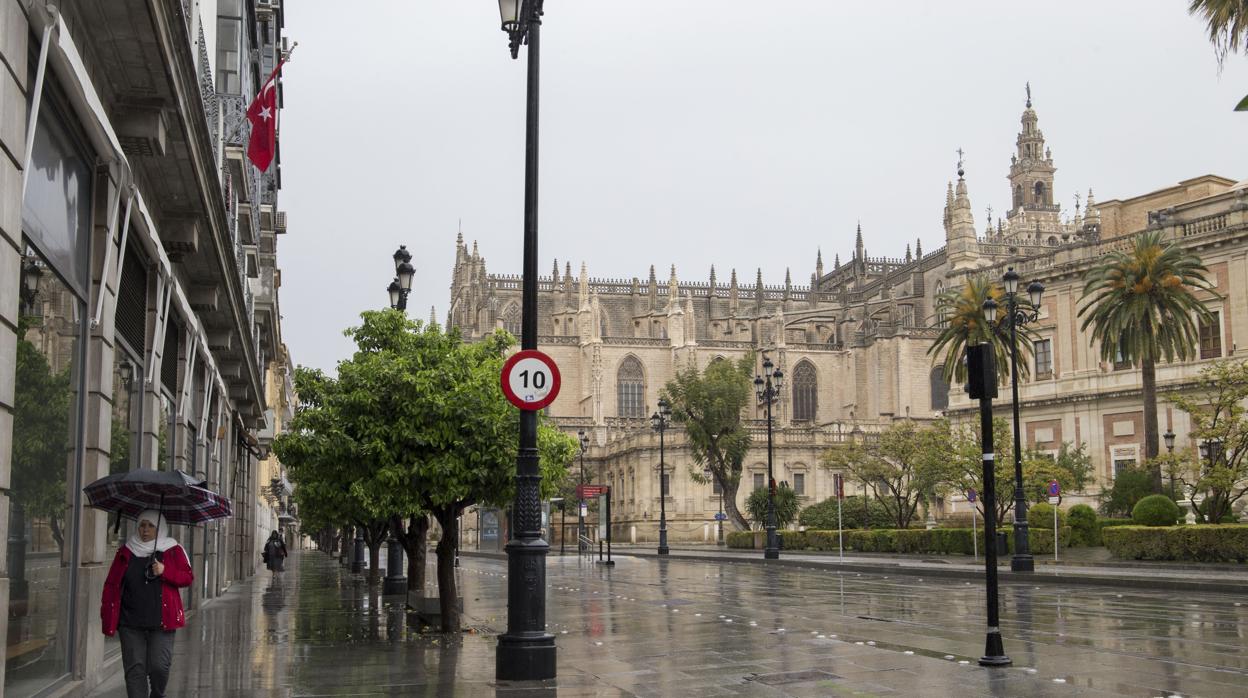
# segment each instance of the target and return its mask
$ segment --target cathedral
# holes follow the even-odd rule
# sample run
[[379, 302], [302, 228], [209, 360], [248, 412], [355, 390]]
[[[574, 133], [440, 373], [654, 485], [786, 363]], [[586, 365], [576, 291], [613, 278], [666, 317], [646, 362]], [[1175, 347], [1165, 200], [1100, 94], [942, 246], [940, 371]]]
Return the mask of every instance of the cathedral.
[[[781, 400], [772, 407], [775, 479], [790, 484], [804, 507], [833, 495], [833, 473], [819, 466], [821, 452], [858, 434], [878, 432], [897, 420], [971, 419], [974, 407], [961, 391], [946, 384], [928, 351], [941, 328], [935, 309], [937, 295], [977, 274], [999, 279], [1008, 267], [1045, 286], [1030, 377], [1020, 390], [1025, 447], [1056, 452], [1063, 442], [1088, 445], [1097, 475], [1089, 496], [1112, 481], [1115, 470], [1143, 459], [1143, 429], [1139, 369], [1101, 363], [1097, 349], [1076, 323], [1084, 272], [1108, 250], [1127, 248], [1133, 234], [1156, 227], [1203, 257], [1221, 296], [1207, 298], [1217, 326], [1201, 326], [1200, 361], [1158, 366], [1159, 395], [1188, 386], [1204, 362], [1234, 355], [1237, 333], [1248, 333], [1248, 244], [1248, 188], [1210, 174], [1139, 196], [1096, 203], [1092, 191], [1068, 213], [1053, 198], [1056, 168], [1029, 94], [1008, 171], [1011, 206], [1005, 215], [976, 229], [966, 176], [959, 161], [956, 181], [948, 184], [943, 217], [944, 245], [926, 254], [919, 240], [897, 257], [869, 256], [860, 227], [846, 262], [837, 253], [828, 267], [818, 253], [807, 284], [794, 284], [787, 269], [783, 285], [766, 285], [759, 269], [752, 283], [732, 269], [724, 280], [712, 266], [705, 281], [680, 280], [674, 265], [662, 282], [652, 266], [646, 278], [593, 278], [583, 262], [575, 275], [570, 262], [539, 279], [538, 346], [556, 360], [563, 377], [561, 394], [546, 411], [563, 430], [588, 433], [591, 445], [585, 455], [587, 481], [612, 485], [615, 540], [655, 540], [659, 514], [659, 437], [648, 424], [661, 390], [679, 367], [764, 352], [786, 375]], [[448, 321], [470, 341], [502, 328], [520, 336], [521, 276], [489, 273], [475, 242], [470, 247], [457, 239]], [[707, 540], [715, 536], [714, 513], [721, 510], [718, 484], [700, 484], [679, 428], [666, 434], [667, 516], [671, 540]], [[765, 486], [767, 467], [765, 405], [757, 406], [746, 421], [756, 443], [747, 456], [737, 497], [739, 508], [752, 490]], [[1160, 427], [1187, 437], [1186, 415], [1163, 403], [1159, 408]], [[965, 509], [965, 501], [941, 501], [937, 513]], [[862, 489], [846, 479], [847, 495]]]

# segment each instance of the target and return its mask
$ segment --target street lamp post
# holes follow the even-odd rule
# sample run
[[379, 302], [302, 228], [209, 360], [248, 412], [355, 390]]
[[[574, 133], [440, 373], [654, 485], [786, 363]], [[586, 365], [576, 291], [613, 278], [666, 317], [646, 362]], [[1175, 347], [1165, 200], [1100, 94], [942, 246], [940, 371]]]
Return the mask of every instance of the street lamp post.
[[[496, 653], [496, 680], [544, 680], [556, 677], [556, 647], [553, 635], [546, 631], [545, 602], [547, 588], [545, 564], [550, 545], [541, 537], [540, 474], [537, 447], [537, 412], [523, 409], [520, 414], [519, 438], [512, 538], [506, 545], [508, 560], [507, 595], [508, 600], [507, 631], [499, 636]], [[528, 44], [522, 286], [521, 349], [537, 350], [538, 170], [540, 32], [543, 0], [499, 0], [501, 26], [508, 36], [511, 56], [517, 58], [521, 43]]]
[[653, 429], [658, 432], [660, 439], [660, 460], [659, 465], [660, 505], [659, 541], [657, 551], [658, 555], [669, 555], [665, 509], [665, 502], [667, 493], [664, 434], [668, 426], [671, 415], [670, 403], [664, 398], [660, 398], [658, 402], [658, 411], [652, 415], [651, 420]]
[[779, 559], [779, 549], [777, 533], [775, 501], [776, 487], [773, 471], [773, 443], [772, 404], [779, 399], [784, 373], [763, 353], [763, 375], [756, 375], [754, 383], [759, 401], [766, 403], [767, 453], [768, 477], [768, 506], [766, 526], [766, 545], [764, 553], [764, 559]]
[[1003, 277], [1007, 301], [1007, 309], [1010, 328], [1010, 345], [1012, 393], [1014, 464], [1015, 468], [1014, 517], [1015, 552], [1011, 560], [1011, 569], [1016, 572], [1034, 572], [1034, 559], [1030, 552], [1027, 515], [1027, 506], [1022, 476], [1020, 413], [1018, 393], [1018, 358], [1017, 327], [1037, 321], [1044, 288], [1041, 283], [1034, 281], [1027, 286], [1030, 308], [1020, 308], [1017, 301], [1019, 278], [1013, 267], [1009, 267]]
[[[578, 553], [586, 552], [585, 535], [585, 525], [584, 516], [586, 505], [582, 488], [578, 487]], [[580, 450], [580, 473], [579, 484], [583, 486], [585, 483], [585, 471], [584, 458], [590, 442], [589, 437], [583, 428], [578, 431], [578, 438]]]
[[391, 308], [402, 311], [406, 310], [408, 297], [410, 293], [415, 270], [410, 261], [412, 257], [404, 244], [393, 255], [396, 276], [387, 288]]

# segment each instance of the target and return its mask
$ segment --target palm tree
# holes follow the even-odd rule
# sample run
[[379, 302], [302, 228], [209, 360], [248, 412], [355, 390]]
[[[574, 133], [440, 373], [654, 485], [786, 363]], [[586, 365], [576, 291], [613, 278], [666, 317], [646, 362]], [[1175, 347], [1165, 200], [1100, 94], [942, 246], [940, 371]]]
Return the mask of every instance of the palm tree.
[[[1195, 356], [1199, 338], [1197, 321], [1212, 322], [1212, 315], [1194, 292], [1201, 290], [1217, 295], [1204, 275], [1207, 271], [1199, 257], [1173, 243], [1164, 242], [1160, 229], [1138, 234], [1131, 252], [1114, 251], [1089, 272], [1081, 300], [1089, 301], [1077, 313], [1083, 319], [1081, 330], [1092, 328], [1092, 336], [1100, 342], [1102, 361], [1121, 361], [1141, 366], [1144, 408], [1145, 460], [1154, 460], [1159, 452], [1155, 366], [1158, 361], [1186, 360]], [[1161, 465], [1152, 465], [1153, 491], [1161, 493]]]
[[[993, 343], [998, 376], [1003, 380], [1009, 376], [1010, 365], [1008, 313], [1004, 289], [984, 276], [970, 277], [962, 287], [949, 289], [936, 296], [936, 319], [942, 330], [927, 354], [936, 355], [936, 361], [943, 352], [943, 377], [946, 383], [961, 384], [967, 380], [965, 353], [967, 346], [988, 342]], [[1017, 332], [1019, 343], [1019, 376], [1025, 379], [1029, 374], [1029, 367], [1035, 333], [1025, 325], [1019, 325]], [[996, 323], [989, 326], [984, 317], [983, 304], [990, 296], [1001, 306]], [[1029, 301], [1024, 298], [1017, 298], [1021, 306], [1029, 306]]]
[[[1235, 53], [1248, 46], [1248, 0], [1191, 0], [1189, 7], [1189, 14], [1202, 16], [1206, 21], [1210, 40], [1214, 46], [1219, 66], [1222, 66], [1228, 54]], [[1248, 111], [1248, 97], [1244, 97], [1236, 107], [1237, 111]]]

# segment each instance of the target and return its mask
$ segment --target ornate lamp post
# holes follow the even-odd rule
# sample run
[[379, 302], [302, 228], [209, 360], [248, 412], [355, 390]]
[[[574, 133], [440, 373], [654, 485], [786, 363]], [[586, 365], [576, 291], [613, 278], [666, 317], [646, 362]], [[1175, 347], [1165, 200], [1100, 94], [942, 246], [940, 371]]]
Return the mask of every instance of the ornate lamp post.
[[[585, 500], [582, 494], [582, 490], [578, 489], [578, 552], [586, 552], [585, 535], [585, 524], [584, 517], [586, 506]], [[580, 472], [579, 485], [585, 485], [585, 474], [584, 457], [590, 443], [590, 439], [584, 429], [578, 429], [578, 438], [580, 449]]]
[[664, 398], [660, 398], [658, 402], [658, 411], [651, 416], [652, 428], [659, 433], [660, 441], [660, 455], [659, 470], [660, 492], [660, 510], [659, 539], [657, 554], [662, 555], [669, 555], [665, 510], [665, 502], [667, 493], [664, 433], [668, 427], [671, 414], [670, 403]]
[[762, 365], [764, 375], [756, 375], [754, 382], [759, 402], [766, 403], [767, 452], [768, 476], [768, 508], [766, 526], [766, 545], [764, 553], [765, 559], [779, 559], [779, 547], [776, 529], [776, 513], [775, 506], [776, 484], [773, 472], [773, 445], [772, 404], [779, 400], [783, 374], [764, 353]]
[[387, 288], [391, 308], [404, 311], [406, 310], [408, 296], [410, 292], [415, 270], [410, 261], [412, 257], [405, 245], [401, 245], [399, 249], [393, 255], [396, 276]]
[[[537, 446], [537, 412], [523, 410], [520, 415], [517, 481], [512, 538], [505, 547], [508, 557], [508, 600], [507, 631], [499, 637], [496, 653], [496, 680], [543, 680], [556, 677], [556, 649], [554, 637], [545, 630], [546, 560], [550, 545], [541, 538], [540, 476]], [[511, 56], [516, 59], [522, 42], [528, 45], [522, 289], [521, 349], [537, 349], [538, 211], [538, 143], [540, 34], [543, 0], [499, 0], [502, 31], [507, 32]]]
[[[1021, 458], [1021, 437], [1018, 390], [1018, 355], [1017, 326], [1035, 322], [1038, 318], [1044, 287], [1041, 283], [1034, 281], [1028, 285], [1029, 307], [1020, 308], [1017, 301], [1019, 276], [1010, 266], [1003, 277], [1006, 295], [1010, 334], [1010, 341], [1015, 481], [1014, 533], [1015, 537], [1015, 553], [1011, 560], [1011, 569], [1016, 572], [1034, 572], [1034, 560], [1029, 548], [1027, 505], [1024, 491]], [[985, 315], [987, 315], [987, 304], [985, 304]]]
[[[1169, 427], [1163, 435], [1163, 439], [1168, 452], [1168, 454], [1173, 454], [1176, 436]], [[1173, 472], [1172, 470], [1170, 479], [1171, 499], [1175, 499], [1175, 489]]]

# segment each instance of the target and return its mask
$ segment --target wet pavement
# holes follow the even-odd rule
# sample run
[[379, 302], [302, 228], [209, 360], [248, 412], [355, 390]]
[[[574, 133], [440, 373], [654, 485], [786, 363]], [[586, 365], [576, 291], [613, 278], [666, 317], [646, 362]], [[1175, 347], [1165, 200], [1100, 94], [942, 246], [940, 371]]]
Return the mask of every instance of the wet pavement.
[[[297, 552], [279, 577], [262, 572], [196, 613], [177, 637], [169, 696], [680, 696], [1112, 696], [1248, 696], [1248, 600], [1241, 595], [1161, 592], [1081, 585], [1010, 585], [1002, 588], [1002, 631], [1013, 668], [985, 669], [974, 663], [983, 648], [983, 593], [980, 585], [958, 580], [832, 571], [815, 567], [753, 565], [619, 556], [613, 569], [573, 556], [550, 556], [547, 619], [558, 646], [559, 678], [544, 684], [499, 685], [493, 680], [496, 634], [505, 628], [505, 560], [464, 556], [460, 571], [470, 632], [451, 638], [421, 632], [395, 597], [382, 597], [323, 553]], [[92, 696], [125, 696], [119, 676], [114, 676]]]

